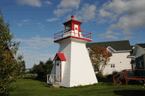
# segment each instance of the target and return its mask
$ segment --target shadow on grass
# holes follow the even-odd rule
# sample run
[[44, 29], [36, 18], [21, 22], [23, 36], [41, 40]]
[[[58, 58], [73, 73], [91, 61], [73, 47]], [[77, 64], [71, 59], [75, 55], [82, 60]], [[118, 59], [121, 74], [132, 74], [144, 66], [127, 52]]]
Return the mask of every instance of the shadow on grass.
[[30, 79], [43, 82], [47, 83], [47, 78], [43, 78], [33, 77], [26, 77], [22, 79]]
[[113, 91], [114, 93], [120, 96], [134, 96], [143, 95], [145, 92], [145, 90], [116, 90], [118, 91]]
[[[113, 82], [113, 75], [110, 75], [106, 76], [106, 78], [97, 77], [98, 81], [99, 82], [103, 82], [105, 84], [110, 85], [114, 85]], [[143, 85], [143, 83], [142, 83], [137, 80], [130, 80], [128, 83], [128, 85]], [[120, 79], [120, 81], [124, 82], [120, 85], [126, 85], [126, 83], [125, 79]]]

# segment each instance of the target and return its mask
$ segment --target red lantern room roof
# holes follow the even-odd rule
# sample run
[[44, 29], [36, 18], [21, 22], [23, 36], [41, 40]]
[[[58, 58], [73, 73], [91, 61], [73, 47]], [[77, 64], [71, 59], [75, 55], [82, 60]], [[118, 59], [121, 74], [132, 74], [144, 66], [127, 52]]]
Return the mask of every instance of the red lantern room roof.
[[53, 61], [56, 60], [66, 61], [66, 59], [63, 53], [57, 53], [54, 58]]
[[63, 23], [64, 26], [65, 24], [65, 26], [69, 24], [73, 23], [81, 25], [83, 23], [76, 20], [74, 20], [74, 16], [72, 14], [71, 16], [71, 20], [68, 21]]

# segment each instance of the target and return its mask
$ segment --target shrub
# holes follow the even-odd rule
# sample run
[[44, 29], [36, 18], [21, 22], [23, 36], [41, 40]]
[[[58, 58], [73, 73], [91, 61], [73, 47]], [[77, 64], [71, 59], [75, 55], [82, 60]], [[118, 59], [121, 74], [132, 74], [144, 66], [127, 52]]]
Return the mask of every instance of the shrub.
[[98, 73], [96, 74], [97, 78], [108, 78], [104, 76], [103, 75], [102, 73]]
[[113, 75], [115, 75], [120, 72], [117, 71], [113, 71], [112, 74]]

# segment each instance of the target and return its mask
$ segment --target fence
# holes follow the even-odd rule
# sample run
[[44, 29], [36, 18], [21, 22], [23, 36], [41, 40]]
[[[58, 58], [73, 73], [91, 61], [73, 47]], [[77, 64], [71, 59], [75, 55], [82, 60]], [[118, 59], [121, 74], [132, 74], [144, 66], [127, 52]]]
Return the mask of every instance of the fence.
[[58, 85], [59, 87], [60, 83], [60, 76], [58, 74], [56, 77], [56, 74], [47, 74], [47, 84], [52, 84], [53, 86]]
[[91, 39], [91, 33], [89, 32], [83, 31], [76, 33], [71, 30], [72, 31], [64, 31], [66, 30], [59, 32], [55, 34], [54, 35], [54, 40], [56, 40], [66, 37], [71, 36], [83, 38]]
[[[145, 69], [126, 69], [127, 73], [127, 76], [132, 78], [136, 78], [139, 77], [145, 78]], [[123, 77], [120, 78], [123, 79], [124, 79], [124, 72], [123, 71], [120, 75], [120, 76], [123, 75]]]

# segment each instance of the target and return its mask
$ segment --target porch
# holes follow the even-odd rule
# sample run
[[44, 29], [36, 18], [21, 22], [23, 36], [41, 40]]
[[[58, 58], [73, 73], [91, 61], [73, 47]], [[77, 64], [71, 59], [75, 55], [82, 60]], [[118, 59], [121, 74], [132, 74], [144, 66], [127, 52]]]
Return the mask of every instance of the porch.
[[[113, 83], [119, 85], [123, 83], [122, 81], [119, 81], [119, 79], [122, 80], [124, 79], [125, 80], [125, 84], [128, 85], [128, 82], [131, 80], [141, 80], [145, 81], [145, 69], [126, 69], [113, 76]], [[118, 76], [118, 78], [117, 79], [114, 77], [117, 77]], [[119, 76], [117, 75], [121, 75]]]

